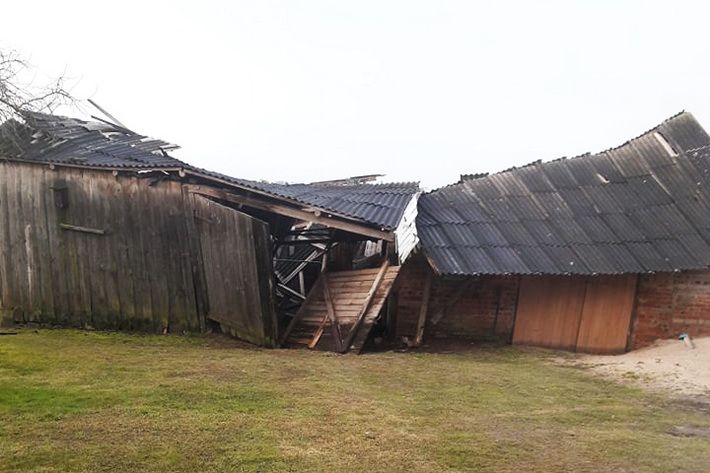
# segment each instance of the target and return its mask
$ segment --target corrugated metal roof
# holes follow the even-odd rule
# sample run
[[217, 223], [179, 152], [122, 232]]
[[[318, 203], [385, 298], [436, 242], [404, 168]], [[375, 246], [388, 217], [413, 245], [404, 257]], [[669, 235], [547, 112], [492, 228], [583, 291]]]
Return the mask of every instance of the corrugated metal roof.
[[490, 175], [465, 176], [459, 183], [422, 195], [419, 200], [418, 234], [435, 270], [441, 274], [462, 275], [491, 274], [611, 274], [700, 269], [710, 267], [710, 137], [689, 113], [683, 112], [619, 147], [595, 154], [543, 163], [539, 162]]
[[12, 138], [3, 137], [0, 129], [0, 155], [8, 159], [17, 159], [47, 163], [116, 169], [185, 169], [205, 178], [221, 180], [226, 183], [296, 202], [358, 220], [365, 224], [391, 230], [396, 228], [408, 203], [419, 190], [419, 183], [350, 184], [282, 184], [236, 178], [195, 167], [172, 157], [168, 152], [179, 147], [160, 140], [156, 140], [109, 123], [97, 122], [33, 112], [24, 112], [25, 125], [14, 122], [2, 125], [14, 127]]

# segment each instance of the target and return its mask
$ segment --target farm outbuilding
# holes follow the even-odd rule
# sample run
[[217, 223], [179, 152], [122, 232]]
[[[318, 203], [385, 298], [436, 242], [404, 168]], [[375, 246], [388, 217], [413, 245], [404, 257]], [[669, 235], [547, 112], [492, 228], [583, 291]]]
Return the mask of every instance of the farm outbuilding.
[[[169, 154], [178, 146], [144, 136], [101, 118], [91, 121], [27, 112], [21, 121], [6, 122], [0, 129], [0, 317], [6, 323], [34, 323], [123, 330], [179, 333], [217, 328], [258, 345], [277, 346], [281, 333], [290, 323], [324, 270], [343, 272], [334, 278], [345, 288], [350, 269], [399, 265], [415, 245], [414, 216], [418, 184], [371, 184], [369, 176], [340, 181], [308, 184], [279, 184], [238, 179], [190, 166]], [[367, 300], [367, 317], [354, 328], [369, 327], [378, 316]], [[336, 309], [344, 331], [353, 325], [337, 300]], [[315, 331], [334, 316], [330, 312], [317, 321]], [[360, 287], [361, 273], [354, 277]]]
[[418, 202], [417, 226], [422, 251], [403, 266], [399, 277], [397, 332], [402, 337], [457, 337], [506, 340], [510, 342], [588, 352], [617, 353], [649, 344], [657, 338], [710, 334], [710, 138], [690, 113], [680, 113], [622, 146], [592, 155], [532, 164], [489, 175], [465, 175], [460, 182], [422, 195]]
[[32, 323], [122, 330], [178, 333], [217, 330], [263, 346], [306, 346], [313, 349], [360, 352], [375, 332], [379, 338], [406, 338], [410, 345], [420, 345], [425, 337], [488, 339], [588, 352], [617, 353], [647, 345], [657, 338], [710, 334], [710, 137], [689, 113], [680, 113], [622, 146], [593, 155], [532, 164], [489, 175], [463, 175], [458, 183], [421, 195], [418, 183], [373, 183], [374, 175], [324, 182], [287, 184], [239, 179], [192, 166], [170, 155], [178, 147], [134, 132], [118, 124], [98, 118], [92, 121], [28, 112], [19, 120], [0, 125], [0, 320], [6, 323]]

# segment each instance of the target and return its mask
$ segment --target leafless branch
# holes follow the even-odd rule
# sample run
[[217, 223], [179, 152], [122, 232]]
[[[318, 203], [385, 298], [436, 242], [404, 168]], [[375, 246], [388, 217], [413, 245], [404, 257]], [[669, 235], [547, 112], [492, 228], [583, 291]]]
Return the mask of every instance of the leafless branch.
[[47, 84], [38, 86], [24, 79], [32, 71], [32, 67], [15, 51], [0, 50], [0, 130], [1, 138], [7, 143], [8, 141], [15, 143], [23, 121], [22, 111], [31, 111], [53, 113], [59, 106], [73, 103], [74, 99], [65, 84], [65, 77], [61, 76]]

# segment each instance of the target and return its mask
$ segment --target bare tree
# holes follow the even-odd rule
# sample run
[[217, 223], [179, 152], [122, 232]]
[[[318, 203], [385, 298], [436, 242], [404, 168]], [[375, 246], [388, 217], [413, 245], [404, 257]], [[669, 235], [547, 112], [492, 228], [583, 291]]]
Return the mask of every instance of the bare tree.
[[4, 147], [17, 143], [18, 134], [22, 131], [22, 124], [25, 120], [24, 111], [30, 111], [51, 113], [61, 105], [73, 103], [74, 99], [65, 85], [65, 77], [62, 76], [46, 84], [37, 85], [24, 79], [32, 73], [32, 67], [16, 51], [0, 49], [0, 138], [4, 143]]

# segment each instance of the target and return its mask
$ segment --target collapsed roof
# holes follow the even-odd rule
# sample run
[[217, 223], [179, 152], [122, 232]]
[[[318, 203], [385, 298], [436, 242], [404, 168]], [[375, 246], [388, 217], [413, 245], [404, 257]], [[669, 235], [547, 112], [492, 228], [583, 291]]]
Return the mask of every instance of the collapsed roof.
[[543, 163], [539, 162], [490, 175], [463, 175], [461, 182], [423, 195], [419, 200], [417, 227], [421, 242], [429, 261], [438, 274], [452, 275], [511, 274], [615, 274], [700, 269], [710, 267], [710, 138], [690, 113], [683, 112], [619, 147], [595, 154]]
[[112, 123], [100, 121], [90, 121], [27, 111], [23, 115], [25, 123], [7, 122], [0, 127], [0, 154], [3, 158], [51, 164], [98, 168], [136, 170], [181, 170], [204, 178], [335, 213], [386, 230], [393, 230], [397, 227], [407, 204], [419, 190], [418, 183], [354, 184], [350, 185], [341, 183], [283, 184], [241, 179], [198, 168], [170, 156], [170, 152], [179, 146], [144, 136]]

